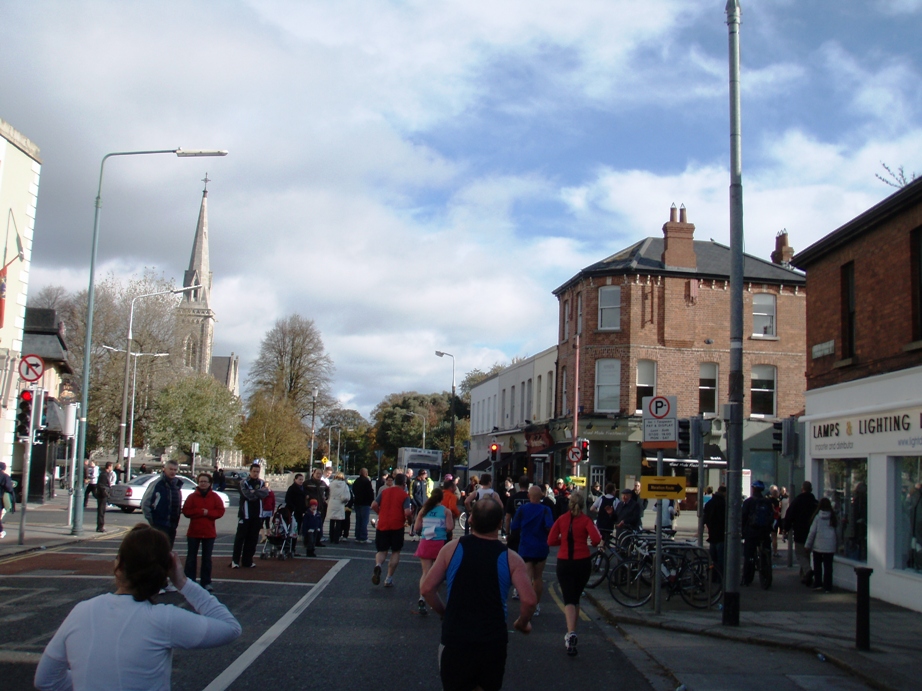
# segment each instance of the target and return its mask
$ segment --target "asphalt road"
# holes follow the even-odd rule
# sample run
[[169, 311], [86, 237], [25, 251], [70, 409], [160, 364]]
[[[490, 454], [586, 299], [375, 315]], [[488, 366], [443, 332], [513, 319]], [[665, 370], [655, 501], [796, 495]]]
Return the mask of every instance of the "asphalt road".
[[[173, 689], [262, 689], [278, 691], [293, 689], [440, 688], [437, 665], [440, 620], [433, 615], [423, 617], [415, 613], [420, 569], [418, 560], [411, 556], [415, 543], [408, 543], [392, 589], [371, 584], [374, 546], [349, 543], [320, 550], [323, 559], [259, 560], [255, 569], [229, 570], [235, 509], [220, 521], [214, 561], [215, 593], [243, 624], [243, 635], [232, 644], [217, 649], [174, 652]], [[111, 566], [123, 529], [140, 517], [110, 510], [106, 519], [112, 537], [0, 561], [0, 685], [4, 690], [29, 689], [41, 651], [74, 604], [112, 589]], [[554, 690], [597, 687], [606, 679], [635, 690], [666, 688], [660, 668], [642, 655], [589, 610], [580, 625], [579, 656], [566, 657], [563, 639], [565, 624], [551, 562], [548, 567], [550, 587], [530, 636], [511, 632], [505, 688]], [[162, 596], [163, 602], [184, 603], [178, 594]], [[517, 602], [510, 601], [509, 622], [517, 616]], [[182, 556], [185, 542], [177, 537], [177, 548]]]

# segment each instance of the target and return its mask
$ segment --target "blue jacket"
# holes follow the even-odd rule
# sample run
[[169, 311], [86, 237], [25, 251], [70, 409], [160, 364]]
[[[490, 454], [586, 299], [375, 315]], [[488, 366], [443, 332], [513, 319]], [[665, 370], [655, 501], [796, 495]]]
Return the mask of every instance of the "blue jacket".
[[175, 478], [171, 481], [161, 474], [161, 478], [153, 482], [148, 487], [140, 504], [145, 518], [150, 525], [171, 528], [178, 526], [182, 508], [181, 481]]

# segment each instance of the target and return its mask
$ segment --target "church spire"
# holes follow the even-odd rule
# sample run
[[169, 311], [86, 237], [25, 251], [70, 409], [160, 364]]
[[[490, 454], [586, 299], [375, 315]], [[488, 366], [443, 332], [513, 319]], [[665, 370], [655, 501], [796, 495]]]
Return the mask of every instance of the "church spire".
[[194, 303], [205, 308], [209, 307], [212, 282], [212, 274], [210, 270], [208, 234], [207, 197], [207, 184], [210, 180], [206, 174], [203, 182], [205, 183], [192, 251], [189, 266], [184, 275], [183, 287], [188, 287], [198, 284], [203, 285], [201, 289], [185, 293], [183, 301], [187, 303]]

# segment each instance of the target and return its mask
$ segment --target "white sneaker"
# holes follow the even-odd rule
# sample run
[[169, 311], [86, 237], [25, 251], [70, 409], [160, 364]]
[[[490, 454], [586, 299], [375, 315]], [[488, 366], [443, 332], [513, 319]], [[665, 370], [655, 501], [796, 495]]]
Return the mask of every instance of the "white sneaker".
[[565, 635], [565, 639], [566, 651], [568, 656], [573, 656], [577, 655], [577, 636], [576, 632], [570, 632]]
[[1, 539], [5, 538], [7, 534], [6, 531], [0, 531], [0, 539]]
[[163, 592], [170, 593], [174, 592], [178, 592], [178, 590], [174, 585], [170, 583], [163, 590]]
[[511, 596], [513, 600], [519, 600], [519, 593], [518, 595], [517, 589], [513, 588], [512, 595], [513, 596]]
[[540, 604], [537, 604], [534, 612], [533, 616], [539, 616], [541, 612]]

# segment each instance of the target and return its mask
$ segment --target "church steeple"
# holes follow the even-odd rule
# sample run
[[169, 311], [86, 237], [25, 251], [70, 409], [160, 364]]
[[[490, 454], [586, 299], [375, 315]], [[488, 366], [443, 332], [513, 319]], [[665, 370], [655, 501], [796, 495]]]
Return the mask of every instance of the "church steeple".
[[205, 187], [203, 191], [201, 205], [189, 266], [184, 275], [183, 287], [190, 287], [194, 285], [202, 285], [201, 289], [187, 292], [183, 294], [183, 302], [196, 305], [205, 308], [209, 308], [212, 283], [212, 274], [210, 270], [208, 234], [207, 197], [207, 184], [210, 180], [206, 174], [203, 180]]
[[177, 322], [177, 347], [181, 353], [184, 366], [204, 374], [210, 372], [212, 356], [215, 314], [210, 306], [210, 297], [212, 285], [212, 274], [210, 270], [207, 204], [207, 184], [209, 180], [206, 172], [205, 183], [189, 266], [184, 275], [183, 287], [201, 286], [201, 288], [184, 293], [181, 302], [176, 308]]

